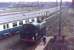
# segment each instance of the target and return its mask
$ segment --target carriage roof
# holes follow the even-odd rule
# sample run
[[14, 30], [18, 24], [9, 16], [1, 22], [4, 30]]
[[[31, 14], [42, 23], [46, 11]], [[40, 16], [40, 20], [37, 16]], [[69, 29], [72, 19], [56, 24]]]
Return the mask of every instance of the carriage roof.
[[56, 8], [57, 7], [49, 9], [45, 9], [39, 10], [41, 9], [31, 12], [33, 11], [22, 12], [18, 11], [20, 12], [12, 12], [12, 11], [8, 13], [3, 13], [2, 11], [2, 14], [0, 10], [0, 24], [5, 24], [14, 22], [23, 20], [32, 18], [42, 16], [46, 14], [43, 14], [47, 11], [49, 11], [53, 10], [53, 12]]
[[[10, 13], [4, 13], [2, 12], [2, 13], [0, 12], [0, 24], [5, 24], [5, 23], [15, 22], [15, 21], [25, 20], [25, 19], [33, 18], [34, 17], [40, 16], [39, 14], [36, 14], [36, 13], [39, 13], [39, 12], [33, 11], [33, 12], [32, 11], [28, 11], [26, 12], [24, 11], [24, 12], [10, 12]], [[35, 12], [36, 12], [36, 13]], [[36, 15], [35, 14], [36, 14]]]

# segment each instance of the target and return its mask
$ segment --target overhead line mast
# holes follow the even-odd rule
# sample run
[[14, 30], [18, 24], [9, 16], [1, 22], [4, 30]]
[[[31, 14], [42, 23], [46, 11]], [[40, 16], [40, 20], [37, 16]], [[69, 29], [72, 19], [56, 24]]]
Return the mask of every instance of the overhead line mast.
[[60, 8], [59, 19], [59, 29], [58, 36], [61, 36], [62, 26], [62, 17], [61, 19], [62, 13], [62, 0], [60, 0]]

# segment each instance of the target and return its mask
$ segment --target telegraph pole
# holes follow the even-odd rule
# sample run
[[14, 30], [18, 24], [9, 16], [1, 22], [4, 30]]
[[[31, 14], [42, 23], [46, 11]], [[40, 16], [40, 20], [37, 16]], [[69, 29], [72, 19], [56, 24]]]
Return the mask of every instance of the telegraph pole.
[[72, 0], [72, 6], [74, 9], [74, 0]]
[[56, 0], [56, 6], [58, 6], [58, 0]]

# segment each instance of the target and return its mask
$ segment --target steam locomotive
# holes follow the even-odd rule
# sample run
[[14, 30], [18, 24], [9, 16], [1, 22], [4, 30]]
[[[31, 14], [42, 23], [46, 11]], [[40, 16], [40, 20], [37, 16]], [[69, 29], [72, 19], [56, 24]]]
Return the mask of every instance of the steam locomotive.
[[26, 43], [35, 43], [36, 41], [41, 39], [41, 37], [43, 37], [46, 33], [46, 27], [45, 22], [41, 22], [43, 23], [39, 23], [27, 24], [23, 24], [25, 25], [21, 26], [20, 31], [20, 36], [22, 41]]

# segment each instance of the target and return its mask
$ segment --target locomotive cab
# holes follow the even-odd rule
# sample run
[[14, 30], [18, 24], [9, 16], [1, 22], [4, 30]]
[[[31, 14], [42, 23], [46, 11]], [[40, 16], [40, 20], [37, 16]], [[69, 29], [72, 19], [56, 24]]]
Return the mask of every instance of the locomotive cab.
[[46, 21], [42, 21], [44, 22], [38, 22], [32, 23], [34, 25], [40, 30], [38, 31], [40, 36], [43, 37], [45, 34], [46, 36]]

